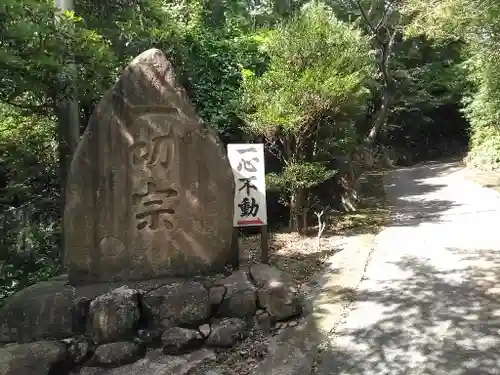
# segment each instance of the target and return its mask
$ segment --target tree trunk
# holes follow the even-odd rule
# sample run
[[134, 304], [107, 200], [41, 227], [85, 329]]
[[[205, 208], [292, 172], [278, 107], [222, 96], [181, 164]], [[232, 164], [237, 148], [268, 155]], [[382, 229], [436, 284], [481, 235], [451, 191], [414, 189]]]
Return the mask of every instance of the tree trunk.
[[[58, 144], [59, 166], [60, 192], [60, 198], [61, 228], [64, 215], [64, 211], [66, 199], [66, 190], [67, 176], [72, 158], [79, 141], [79, 118], [78, 107], [72, 100], [58, 103], [56, 110], [57, 120], [57, 136]], [[61, 236], [60, 243], [60, 258], [61, 272], [64, 268], [64, 236]]]
[[308, 234], [308, 218], [309, 206], [307, 196], [307, 190], [305, 189], [301, 189], [300, 188], [299, 193], [301, 204], [300, 208], [301, 218], [301, 225], [299, 229], [299, 233], [306, 235]]
[[374, 146], [382, 128], [386, 124], [389, 114], [390, 102], [391, 96], [389, 92], [389, 88], [384, 86], [384, 90], [382, 98], [381, 105], [379, 109], [375, 120], [372, 126], [368, 135], [365, 140], [365, 145], [371, 148]]
[[303, 216], [303, 204], [304, 200], [302, 191], [300, 189], [295, 191], [291, 194], [290, 201], [290, 223], [289, 227], [290, 231], [295, 232], [301, 232], [303, 227], [302, 214]]
[[[77, 69], [72, 51], [68, 51], [71, 58], [63, 66], [69, 74], [70, 78], [62, 79], [63, 75], [59, 72], [58, 82], [60, 87], [55, 89], [53, 97], [56, 108], [59, 157], [60, 199], [61, 220], [63, 221], [65, 203], [67, 175], [72, 156], [78, 144], [80, 131], [79, 109], [76, 86]], [[55, 21], [57, 22], [60, 13], [67, 11], [74, 11], [75, 8], [73, 0], [55, 0], [55, 6], [58, 10]], [[65, 252], [64, 235], [62, 235], [60, 241], [60, 271], [64, 272], [64, 254]], [[61, 232], [63, 232], [63, 222], [61, 221]], [[65, 88], [60, 92], [62, 88]]]
[[298, 230], [298, 225], [299, 221], [297, 205], [297, 193], [293, 192], [290, 197], [290, 205], [289, 226], [289, 230], [290, 232], [294, 232]]
[[292, 232], [304, 233], [304, 229], [307, 228], [307, 207], [305, 207], [305, 193], [306, 193], [304, 189], [298, 189], [291, 193], [290, 200], [290, 211], [289, 230]]
[[303, 210], [302, 217], [302, 226], [301, 230], [302, 234], [306, 235], [307, 236], [309, 232], [308, 229], [309, 229], [308, 222], [308, 218], [309, 208], [305, 207]]
[[[379, 62], [379, 68], [383, 76], [383, 89], [380, 108], [376, 111], [377, 113], [375, 120], [368, 134], [365, 139], [365, 145], [372, 148], [376, 141], [381, 130], [386, 123], [389, 115], [394, 85], [394, 80], [392, 76], [390, 64], [393, 50], [397, 40], [396, 37], [398, 34], [397, 25], [388, 25], [387, 20], [387, 13], [391, 5], [387, 4], [386, 1], [373, 0], [367, 14], [364, 10], [360, 0], [351, 0], [351, 3], [358, 8], [367, 27], [367, 30], [372, 36], [375, 48], [381, 50], [381, 57]], [[382, 11], [380, 18], [377, 23], [373, 18], [374, 13]]]

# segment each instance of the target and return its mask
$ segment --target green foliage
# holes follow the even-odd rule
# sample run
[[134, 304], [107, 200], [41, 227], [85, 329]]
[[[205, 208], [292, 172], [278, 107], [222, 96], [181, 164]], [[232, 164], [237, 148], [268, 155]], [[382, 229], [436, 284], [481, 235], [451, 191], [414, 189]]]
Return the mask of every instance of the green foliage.
[[0, 238], [0, 300], [19, 289], [41, 279], [46, 279], [58, 271], [59, 217], [59, 200], [56, 145], [53, 139], [55, 131], [53, 121], [42, 116], [24, 116], [17, 109], [0, 104], [0, 216], [2, 231]]
[[19, 200], [33, 200], [40, 199], [40, 187], [51, 189], [54, 185], [49, 178], [55, 174], [57, 162], [56, 151], [56, 144], [54, 140], [55, 128], [53, 119], [42, 116], [25, 116], [16, 108], [5, 105], [0, 105], [0, 142], [2, 173], [5, 183], [2, 187], [1, 203]]
[[434, 43], [422, 36], [406, 39], [401, 45], [396, 53], [395, 66], [395, 78], [397, 82], [399, 95], [395, 111], [413, 111], [417, 108], [421, 111], [459, 102], [464, 88], [464, 83], [459, 66], [461, 62], [461, 43], [447, 40], [439, 44]]
[[497, 170], [500, 166], [500, 140], [498, 128], [500, 108], [500, 56], [498, 52], [500, 45], [500, 4], [494, 1], [460, 0], [448, 0], [441, 2], [437, 7], [435, 3], [424, 0], [412, 0], [407, 4], [406, 12], [414, 17], [408, 28], [408, 35], [423, 33], [439, 40], [450, 38], [461, 39], [464, 43], [464, 54], [467, 59], [462, 66], [466, 74], [471, 87], [465, 93], [463, 103], [465, 105], [464, 112], [470, 123], [470, 150], [469, 161], [479, 167]]
[[[224, 22], [208, 22], [216, 14], [214, 4], [206, 1], [189, 1], [187, 8], [175, 1], [138, 0], [108, 3], [86, 0], [77, 2], [76, 13], [59, 14], [50, 2], [8, 0], [0, 9], [0, 142], [1, 146], [0, 185], [2, 196], [0, 215], [4, 223], [1, 244], [0, 266], [3, 278], [0, 282], [0, 298], [38, 279], [50, 276], [58, 269], [60, 208], [59, 181], [58, 158], [55, 103], [59, 98], [70, 96], [69, 83], [75, 79], [84, 125], [102, 94], [113, 82], [124, 66], [136, 55], [151, 47], [160, 48], [172, 58], [202, 118], [224, 135], [235, 132], [239, 123], [233, 102], [240, 97], [241, 75], [240, 62], [259, 71], [265, 67], [265, 60], [253, 39], [239, 34], [240, 29], [233, 27], [230, 31]], [[69, 71], [68, 64], [74, 60], [76, 64], [76, 77]], [[229, 21], [238, 15], [227, 14]], [[215, 12], [206, 12], [210, 7]]]
[[410, 0], [405, 3], [404, 13], [411, 17], [411, 21], [408, 25], [407, 30], [407, 35], [416, 35], [424, 33], [429, 36], [439, 39], [461, 39], [474, 44], [479, 41], [490, 45], [498, 43], [495, 37], [500, 20], [498, 16], [500, 15], [500, 4], [494, 0], [445, 0], [438, 2], [426, 0]]
[[279, 128], [285, 133], [296, 134], [303, 128], [303, 124], [326, 110], [333, 110], [338, 113], [343, 113], [349, 107], [359, 105], [366, 97], [368, 90], [363, 86], [373, 67], [368, 42], [360, 33], [335, 18], [332, 12], [323, 6], [310, 6], [293, 22], [269, 34], [263, 45], [269, 56], [270, 67], [262, 76], [249, 76], [245, 83], [247, 106], [251, 111], [247, 118], [252, 129], [259, 134], [271, 134]]
[[322, 183], [333, 177], [336, 173], [336, 171], [330, 169], [325, 165], [317, 162], [315, 163], [309, 163], [291, 163], [285, 166], [282, 173], [270, 173], [266, 175], [266, 186], [269, 191], [273, 191], [290, 194], [299, 189], [307, 189], [313, 187]]
[[382, 130], [381, 142], [400, 153], [412, 155], [413, 160], [417, 161], [445, 153], [444, 146], [450, 137], [454, 137], [456, 142], [462, 143], [466, 135], [464, 122], [457, 113], [463, 93], [466, 88], [466, 83], [461, 65], [462, 61], [462, 43], [449, 40], [437, 43], [422, 36], [415, 36], [402, 42], [396, 52], [394, 59], [394, 75], [396, 86], [392, 110], [389, 116], [387, 126]]
[[[0, 8], [0, 66], [2, 73], [0, 77], [0, 101], [6, 102], [46, 112], [54, 105], [54, 99], [59, 95], [66, 95], [69, 76], [65, 68], [70, 60], [70, 50], [78, 62], [77, 78], [81, 92], [84, 95], [97, 89], [103, 77], [107, 77], [115, 60], [109, 49], [109, 43], [93, 30], [83, 28], [83, 20], [71, 13], [60, 14], [56, 20], [56, 12], [51, 4], [37, 1], [21, 2], [10, 0]], [[89, 75], [95, 79], [89, 80]]]
[[292, 229], [299, 229], [299, 216], [308, 211], [310, 189], [329, 179], [336, 173], [328, 168], [327, 162], [335, 156], [350, 152], [356, 143], [354, 119], [363, 108], [369, 93], [366, 84], [369, 76], [374, 70], [374, 61], [369, 45], [369, 40], [358, 31], [337, 19], [328, 7], [311, 3], [290, 22], [262, 35], [262, 46], [268, 56], [268, 69], [262, 74], [257, 74], [249, 69], [243, 69], [245, 95], [242, 101], [243, 115], [251, 131], [266, 140], [271, 150], [284, 164], [281, 174], [270, 174], [267, 179], [272, 189], [279, 190], [282, 198], [290, 207]]
[[222, 135], [235, 130], [233, 125], [238, 121], [236, 113], [237, 109], [235, 99], [240, 95], [241, 73], [237, 65], [237, 51], [227, 40], [216, 40], [213, 35], [199, 32], [195, 34], [187, 34], [179, 47], [177, 60], [180, 71], [185, 79], [186, 86], [201, 118], [217, 130]]
[[468, 96], [465, 99], [467, 105], [464, 111], [470, 122], [471, 127], [470, 140], [470, 151], [469, 159], [470, 163], [480, 168], [498, 170], [500, 168], [500, 64], [497, 51], [491, 51], [488, 55], [482, 54], [473, 55], [469, 62], [468, 67], [470, 74], [470, 80], [476, 89]]

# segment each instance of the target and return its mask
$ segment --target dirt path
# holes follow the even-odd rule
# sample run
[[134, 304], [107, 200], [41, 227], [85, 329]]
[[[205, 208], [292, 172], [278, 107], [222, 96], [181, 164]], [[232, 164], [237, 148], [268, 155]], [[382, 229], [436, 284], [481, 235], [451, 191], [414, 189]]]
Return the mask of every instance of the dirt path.
[[468, 171], [458, 163], [431, 163], [391, 172], [386, 179], [388, 199], [393, 211], [393, 220], [375, 239], [375, 248], [349, 313], [337, 327], [326, 348], [318, 357], [313, 373], [319, 375], [438, 375], [442, 374], [461, 375], [496, 375], [500, 373], [500, 220], [500, 194], [494, 190], [480, 186], [468, 178]]

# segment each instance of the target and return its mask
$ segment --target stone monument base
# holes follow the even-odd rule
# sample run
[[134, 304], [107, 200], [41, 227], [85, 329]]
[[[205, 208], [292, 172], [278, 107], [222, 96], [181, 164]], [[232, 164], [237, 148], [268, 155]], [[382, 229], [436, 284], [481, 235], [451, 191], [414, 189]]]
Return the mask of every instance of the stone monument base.
[[[171, 373], [183, 375], [205, 360], [214, 360], [216, 348], [230, 348], [246, 337], [250, 329], [271, 330], [276, 323], [295, 317], [302, 312], [302, 300], [291, 278], [277, 269], [263, 264], [256, 264], [247, 271], [241, 270], [211, 278], [155, 280], [116, 284], [100, 284], [74, 287], [63, 277], [36, 284], [12, 296], [0, 311], [0, 347], [0, 368], [7, 368], [28, 375], [70, 374], [75, 375], [123, 375], [127, 374], [156, 375]], [[185, 372], [169, 372], [181, 368]]]

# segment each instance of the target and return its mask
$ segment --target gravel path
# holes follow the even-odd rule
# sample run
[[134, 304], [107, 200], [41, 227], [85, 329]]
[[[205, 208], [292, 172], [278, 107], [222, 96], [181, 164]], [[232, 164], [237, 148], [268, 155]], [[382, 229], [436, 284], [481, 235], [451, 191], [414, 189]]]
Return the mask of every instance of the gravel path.
[[338, 326], [325, 351], [318, 356], [314, 374], [323, 375], [500, 375], [500, 194], [493, 190], [484, 188], [465, 178], [466, 172], [459, 163], [430, 163], [391, 172], [386, 179], [388, 199], [393, 208], [393, 222], [376, 237], [371, 260], [359, 288], [358, 295], [348, 314]]

